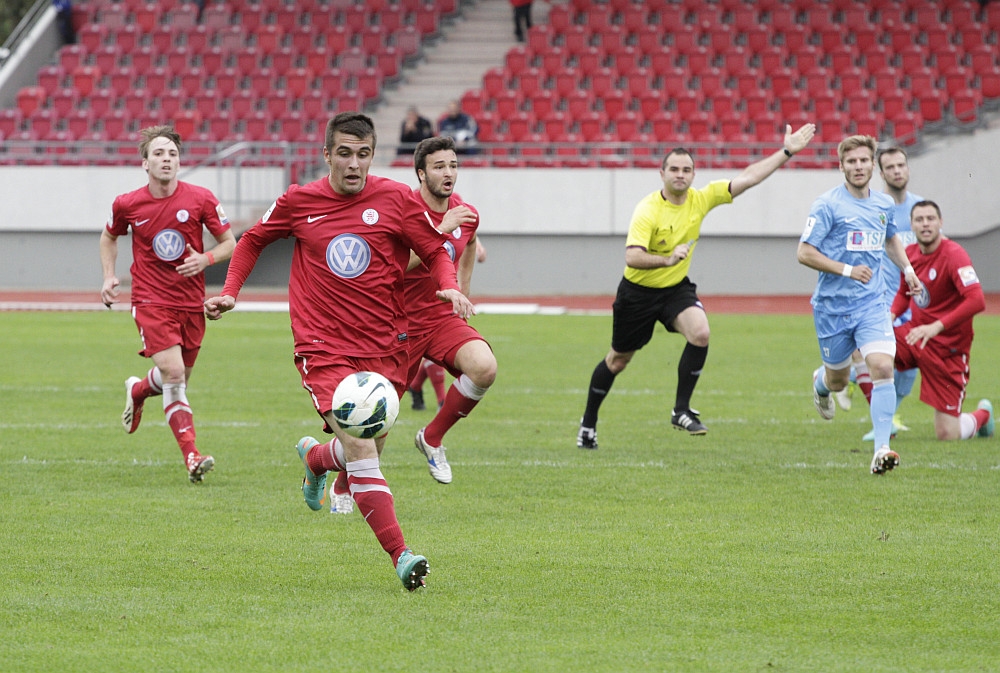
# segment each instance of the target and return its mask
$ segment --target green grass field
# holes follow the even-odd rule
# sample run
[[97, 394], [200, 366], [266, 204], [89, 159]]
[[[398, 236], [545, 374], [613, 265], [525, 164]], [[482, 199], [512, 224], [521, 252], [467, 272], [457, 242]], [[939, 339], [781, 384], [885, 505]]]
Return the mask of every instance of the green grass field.
[[[828, 424], [813, 409], [808, 382], [819, 359], [810, 317], [715, 315], [709, 361], [693, 401], [711, 432], [698, 439], [672, 430], [669, 423], [681, 338], [660, 331], [616, 383], [603, 408], [597, 452], [575, 449], [575, 435], [592, 369], [610, 342], [610, 316], [478, 316], [474, 324], [491, 340], [501, 367], [496, 385], [476, 411], [447, 436], [455, 483], [443, 487], [432, 480], [411, 439], [433, 412], [412, 412], [407, 398], [382, 460], [407, 542], [432, 563], [427, 588], [407, 594], [362, 517], [310, 512], [302, 501], [295, 441], [321, 430], [291, 360], [291, 339], [285, 314], [236, 313], [211, 326], [189, 389], [201, 448], [218, 462], [203, 485], [191, 486], [157, 400], [147, 405], [140, 431], [128, 437], [119, 426], [124, 378], [147, 370], [128, 313], [2, 313], [0, 376], [0, 670], [6, 671], [839, 671], [992, 671], [1000, 669], [1000, 567], [998, 553], [1000, 462], [998, 441], [936, 442], [930, 409], [911, 396], [900, 411], [911, 430], [893, 442], [903, 464], [885, 478], [868, 475], [871, 447], [859, 440], [869, 427], [863, 398]], [[967, 411], [982, 397], [1000, 398], [993, 369], [1000, 360], [1000, 317], [978, 318]]]

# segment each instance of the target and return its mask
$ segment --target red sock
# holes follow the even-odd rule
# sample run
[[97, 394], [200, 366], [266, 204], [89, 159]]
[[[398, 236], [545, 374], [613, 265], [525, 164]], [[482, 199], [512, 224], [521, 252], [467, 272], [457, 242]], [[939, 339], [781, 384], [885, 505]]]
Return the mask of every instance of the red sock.
[[391, 557], [394, 566], [406, 547], [402, 532], [395, 513], [393, 496], [378, 466], [378, 458], [355, 461], [348, 465], [348, 480], [351, 494], [358, 506], [359, 511], [373, 531], [381, 546]]
[[139, 382], [133, 386], [132, 391], [133, 399], [138, 402], [150, 397], [161, 395], [163, 391], [161, 387], [157, 386], [153, 377], [154, 369], [151, 369]]
[[440, 446], [443, 441], [443, 437], [452, 426], [462, 418], [466, 417], [477, 404], [479, 400], [470, 399], [461, 393], [457, 386], [453, 383], [445, 397], [444, 404], [429, 424], [424, 428], [424, 440], [432, 446]]
[[976, 433], [990, 420], [990, 412], [986, 409], [978, 409], [970, 414], [975, 419], [976, 425]]
[[350, 493], [348, 476], [346, 471], [337, 472], [337, 477], [332, 487], [332, 492], [337, 495], [349, 494]]
[[856, 378], [856, 383], [870, 405], [871, 403], [872, 387], [873, 387], [871, 378], [869, 372], [858, 372]]
[[425, 368], [422, 365], [417, 371], [409, 385], [408, 388], [412, 390], [421, 390], [427, 378], [427, 373]]
[[175, 402], [165, 410], [168, 424], [174, 435], [186, 462], [189, 455], [198, 453], [195, 443], [196, 436], [191, 409], [181, 402]]
[[424, 369], [432, 384], [440, 408], [446, 398], [445, 383], [445, 368], [435, 363], [429, 363]]
[[345, 469], [345, 466], [337, 456], [336, 447], [338, 440], [335, 438], [329, 442], [318, 444], [311, 448], [306, 457], [306, 462], [310, 470], [315, 474], [323, 474], [330, 471], [340, 471]]

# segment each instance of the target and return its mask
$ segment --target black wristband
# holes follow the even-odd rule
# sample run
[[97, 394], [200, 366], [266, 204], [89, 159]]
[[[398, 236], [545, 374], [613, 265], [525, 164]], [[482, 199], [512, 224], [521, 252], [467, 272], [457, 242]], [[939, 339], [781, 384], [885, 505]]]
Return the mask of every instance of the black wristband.
[[788, 150], [787, 148], [783, 148], [783, 151], [786, 156], [790, 158], [793, 156], [793, 153]]

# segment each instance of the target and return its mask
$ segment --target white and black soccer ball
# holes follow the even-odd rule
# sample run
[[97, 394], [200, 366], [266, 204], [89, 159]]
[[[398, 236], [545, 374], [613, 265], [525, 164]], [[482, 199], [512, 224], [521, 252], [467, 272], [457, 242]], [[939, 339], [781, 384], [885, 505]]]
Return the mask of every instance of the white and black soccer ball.
[[350, 435], [360, 438], [378, 438], [386, 435], [392, 427], [398, 415], [400, 402], [394, 387], [384, 376], [374, 372], [363, 371], [348, 375], [336, 388], [332, 401], [332, 412], [338, 425]]

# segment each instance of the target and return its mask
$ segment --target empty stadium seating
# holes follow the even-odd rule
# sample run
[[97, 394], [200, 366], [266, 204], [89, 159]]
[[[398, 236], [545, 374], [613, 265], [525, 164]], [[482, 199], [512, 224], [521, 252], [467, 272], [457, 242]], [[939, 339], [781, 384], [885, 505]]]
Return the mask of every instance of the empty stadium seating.
[[202, 11], [194, 0], [76, 0], [73, 11], [79, 42], [60, 48], [53, 62], [39, 70], [37, 82], [18, 91], [16, 108], [2, 112], [0, 131], [5, 138], [131, 140], [138, 129], [151, 123], [172, 123], [187, 137], [213, 142], [237, 136], [260, 140], [281, 139], [312, 142], [331, 112], [376, 103], [387, 83], [399, 77], [404, 60], [418, 56], [422, 40], [439, 33], [442, 17], [458, 10], [455, 1], [429, 3], [406, 0], [359, 2], [352, 0], [206, 0]]
[[[984, 102], [1000, 100], [1000, 60], [997, 56], [1000, 7], [989, 3], [984, 11], [972, 0], [939, 4], [924, 0], [794, 2], [790, 0], [632, 3], [628, 0], [553, 3], [547, 24], [530, 29], [525, 44], [512, 48], [503, 64], [485, 74], [477, 105], [486, 113], [541, 107], [553, 100], [552, 110], [538, 116], [532, 137], [563, 141], [569, 132], [580, 140], [579, 156], [590, 156], [585, 145], [605, 136], [622, 140], [645, 137], [667, 144], [680, 137], [696, 142], [774, 143], [786, 123], [817, 122], [824, 142], [835, 143], [846, 134], [861, 132], [912, 145], [923, 128], [947, 123], [965, 125], [978, 123]], [[496, 127], [495, 141], [517, 143], [510, 125]], [[518, 94], [530, 89], [530, 105], [518, 105]], [[541, 71], [547, 78], [522, 78], [521, 73]], [[557, 156], [565, 166], [569, 151], [564, 147]], [[517, 158], [505, 150], [506, 163], [514, 163]]]
[[[1000, 4], [961, 0], [939, 4], [928, 0], [825, 0], [817, 3], [794, 0], [657, 0], [571, 0], [551, 4], [548, 21], [529, 30], [525, 43], [513, 46], [502, 63], [484, 74], [481, 89], [463, 95], [466, 110], [481, 121], [480, 141], [508, 145], [496, 155], [507, 165], [619, 165], [621, 153], [607, 149], [618, 141], [657, 144], [726, 142], [742, 153], [746, 143], [775, 143], [786, 122], [816, 121], [826, 143], [858, 130], [913, 144], [925, 128], [967, 127], [981, 122], [983, 105], [1000, 102]], [[192, 0], [78, 0], [73, 5], [78, 44], [64, 46], [0, 117], [0, 132], [6, 139], [128, 139], [143, 124], [169, 121], [200, 139], [306, 137], [331, 111], [377, 103], [386, 83], [399, 76], [403, 63], [419, 53], [421, 41], [441, 31], [442, 17], [458, 8], [454, 0], [431, 3], [420, 0], [207, 0], [201, 14]], [[632, 148], [636, 166], [650, 155]], [[599, 145], [608, 152], [589, 151], [588, 144]], [[524, 156], [510, 144], [525, 143]]]

